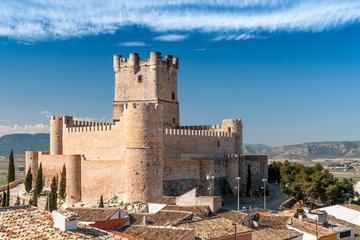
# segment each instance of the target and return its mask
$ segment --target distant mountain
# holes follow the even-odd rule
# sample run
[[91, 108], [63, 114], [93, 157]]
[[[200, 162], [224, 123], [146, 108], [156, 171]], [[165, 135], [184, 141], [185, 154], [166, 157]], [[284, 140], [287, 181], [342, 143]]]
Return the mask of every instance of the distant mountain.
[[49, 134], [44, 133], [41, 133], [37, 134], [17, 134], [5, 135], [1, 137], [0, 138], [0, 155], [5, 156], [9, 155], [11, 149], [13, 149], [15, 154], [24, 154], [25, 152], [30, 150], [35, 151], [49, 151], [49, 141], [50, 137]]
[[343, 141], [341, 142], [318, 142], [306, 143], [294, 145], [287, 145], [275, 147], [249, 146], [244, 146], [244, 154], [249, 154], [268, 155], [270, 159], [277, 160], [275, 159], [302, 160], [309, 160], [321, 158], [360, 158], [360, 141]]
[[[311, 161], [312, 159], [323, 158], [360, 158], [360, 141], [343, 141], [341, 142], [316, 142], [293, 145], [287, 145], [275, 147], [271, 147], [261, 144], [244, 144], [244, 154], [251, 155], [268, 155], [271, 160], [282, 160], [286, 159], [291, 160], [296, 160]], [[43, 151], [49, 151], [49, 134], [40, 133], [38, 134], [13, 134], [0, 137], [0, 156], [7, 156], [13, 147], [15, 154], [24, 154], [26, 150]]]

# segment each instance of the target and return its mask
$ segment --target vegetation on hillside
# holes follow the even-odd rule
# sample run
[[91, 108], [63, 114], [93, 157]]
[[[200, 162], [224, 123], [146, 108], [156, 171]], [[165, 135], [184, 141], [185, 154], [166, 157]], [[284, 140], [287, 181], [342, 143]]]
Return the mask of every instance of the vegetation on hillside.
[[300, 164], [292, 164], [287, 161], [284, 163], [277, 163], [269, 165], [269, 180], [271, 179], [276, 181], [280, 179], [280, 183], [281, 191], [289, 196], [293, 197], [307, 206], [311, 208], [315, 207], [317, 203], [331, 204], [342, 203], [348, 201], [354, 197], [354, 191], [352, 183], [349, 179], [336, 179], [328, 170], [324, 170], [320, 164], [310, 167], [304, 166]]
[[9, 156], [8, 176], [8, 183], [15, 181], [15, 166], [13, 150], [12, 148]]

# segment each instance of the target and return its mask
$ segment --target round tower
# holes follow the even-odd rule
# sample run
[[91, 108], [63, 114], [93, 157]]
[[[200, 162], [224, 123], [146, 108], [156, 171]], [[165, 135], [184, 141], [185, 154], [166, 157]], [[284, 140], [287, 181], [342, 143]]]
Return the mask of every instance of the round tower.
[[80, 201], [81, 201], [81, 155], [67, 155], [65, 164], [66, 168], [66, 205], [68, 206], [72, 206], [76, 203]]
[[62, 144], [63, 126], [63, 117], [59, 116], [51, 116], [50, 121], [50, 154], [53, 155], [61, 155], [63, 152]]
[[163, 132], [162, 114], [163, 110], [161, 105], [153, 103], [130, 103], [124, 106], [124, 133], [125, 149], [124, 154], [126, 174], [125, 184], [126, 202], [146, 202], [154, 199], [162, 195], [163, 183], [163, 167], [164, 163]]
[[32, 178], [33, 179], [32, 184], [34, 188], [35, 186], [38, 169], [38, 157], [39, 153], [35, 151], [26, 151], [25, 155], [26, 157], [26, 170], [25, 174], [27, 174], [29, 170], [29, 168], [31, 168]]
[[242, 149], [243, 145], [242, 140], [242, 132], [243, 128], [242, 121], [241, 119], [224, 119], [222, 123], [222, 131], [233, 133], [235, 133], [235, 153], [238, 154], [242, 154]]

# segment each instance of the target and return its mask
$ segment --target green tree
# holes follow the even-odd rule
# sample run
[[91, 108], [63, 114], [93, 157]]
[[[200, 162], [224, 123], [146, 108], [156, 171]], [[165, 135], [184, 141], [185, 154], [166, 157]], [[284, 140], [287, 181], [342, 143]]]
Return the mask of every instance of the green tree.
[[250, 165], [248, 165], [247, 174], [247, 179], [246, 192], [246, 196], [250, 197], [248, 196], [252, 195], [250, 194], [252, 185], [252, 176], [251, 169]]
[[7, 192], [3, 191], [2, 198], [2, 205], [1, 203], [2, 207], [6, 207], [6, 200], [7, 196], [6, 198], [6, 193]]
[[103, 195], [101, 195], [99, 204], [99, 208], [104, 208]]
[[18, 195], [16, 201], [14, 205], [17, 206], [21, 205], [20, 204], [20, 198]]
[[52, 180], [51, 186], [51, 190], [49, 198], [49, 211], [52, 212], [52, 211], [57, 209], [57, 181], [55, 177], [55, 175]]
[[7, 187], [6, 196], [6, 202], [5, 206], [7, 207], [10, 206], [10, 188], [8, 183]]
[[277, 162], [273, 161], [268, 167], [268, 180], [271, 184], [271, 182], [276, 183], [280, 183], [281, 176], [280, 169], [282, 165], [282, 163], [281, 162]]
[[8, 183], [9, 183], [13, 181], [15, 181], [15, 167], [13, 151], [12, 148], [9, 156], [8, 176]]
[[60, 185], [59, 194], [61, 198], [65, 198], [66, 188], [66, 168], [64, 163], [63, 168], [61, 174]]
[[30, 167], [25, 178], [25, 188], [26, 192], [30, 192], [32, 188], [33, 175], [32, 175], [31, 171], [31, 167]]
[[38, 195], [42, 192], [43, 187], [43, 183], [42, 178], [43, 178], [42, 169], [42, 163], [40, 163], [36, 180], [35, 190], [34, 193]]
[[29, 203], [33, 206], [37, 207], [38, 205], [38, 197], [36, 193], [33, 193], [32, 200], [31, 198], [31, 203]]
[[314, 208], [318, 202], [334, 204], [337, 203], [341, 203], [354, 197], [354, 191], [350, 180], [346, 179], [338, 181], [328, 170], [324, 170], [322, 166], [319, 163], [312, 167], [308, 167], [298, 164], [291, 164], [287, 161], [280, 167], [281, 177], [280, 186], [282, 191], [289, 196], [295, 197], [299, 201], [300, 201], [310, 208]]

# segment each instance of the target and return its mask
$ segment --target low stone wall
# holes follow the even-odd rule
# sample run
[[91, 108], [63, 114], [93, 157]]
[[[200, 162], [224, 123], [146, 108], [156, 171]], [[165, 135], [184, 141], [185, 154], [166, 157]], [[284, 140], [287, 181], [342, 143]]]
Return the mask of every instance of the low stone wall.
[[[25, 179], [19, 179], [12, 182], [10, 182], [9, 187], [11, 189], [15, 187], [20, 184], [23, 184], [25, 181]], [[5, 185], [3, 186], [0, 187], [0, 192], [7, 190], [7, 185]]]

